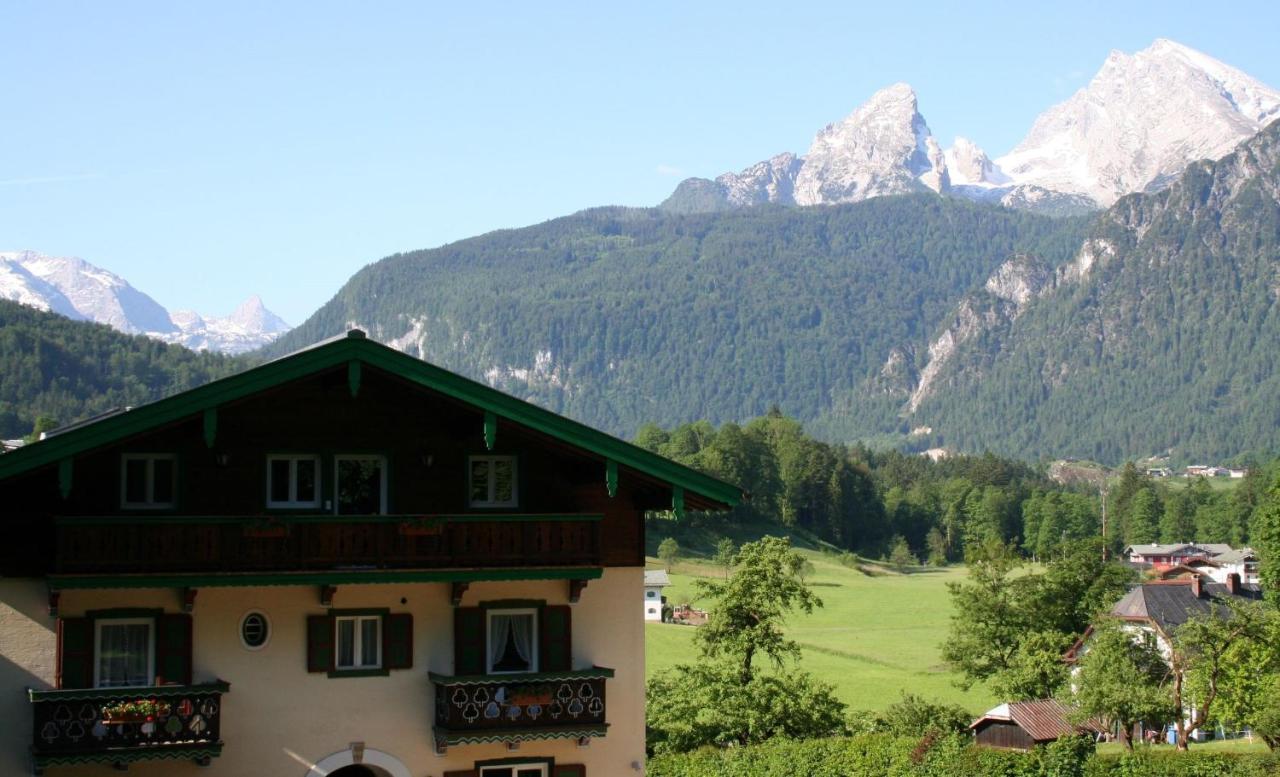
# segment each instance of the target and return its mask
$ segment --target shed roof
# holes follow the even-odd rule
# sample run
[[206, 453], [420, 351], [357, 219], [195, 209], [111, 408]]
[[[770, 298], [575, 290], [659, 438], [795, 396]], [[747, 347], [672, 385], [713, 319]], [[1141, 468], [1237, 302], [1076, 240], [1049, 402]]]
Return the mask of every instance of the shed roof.
[[1094, 724], [1077, 725], [1070, 722], [1068, 708], [1056, 699], [1035, 700], [1004, 703], [990, 710], [971, 724], [969, 728], [974, 729], [983, 723], [990, 720], [1012, 722], [1024, 730], [1037, 742], [1057, 739], [1064, 736], [1072, 735], [1082, 730], [1097, 730]]

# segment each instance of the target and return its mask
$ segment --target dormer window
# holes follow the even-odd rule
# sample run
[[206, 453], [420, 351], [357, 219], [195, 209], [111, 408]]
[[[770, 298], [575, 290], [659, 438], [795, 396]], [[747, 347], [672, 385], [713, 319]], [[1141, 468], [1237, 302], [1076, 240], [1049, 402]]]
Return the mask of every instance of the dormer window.
[[320, 463], [318, 455], [270, 455], [267, 461], [267, 508], [317, 508], [319, 504], [319, 483]]
[[469, 502], [471, 507], [516, 507], [518, 499], [516, 460], [515, 456], [472, 456], [469, 460]]
[[164, 509], [173, 507], [176, 488], [176, 473], [175, 456], [171, 454], [125, 454], [122, 458], [121, 493], [121, 507], [128, 509]]

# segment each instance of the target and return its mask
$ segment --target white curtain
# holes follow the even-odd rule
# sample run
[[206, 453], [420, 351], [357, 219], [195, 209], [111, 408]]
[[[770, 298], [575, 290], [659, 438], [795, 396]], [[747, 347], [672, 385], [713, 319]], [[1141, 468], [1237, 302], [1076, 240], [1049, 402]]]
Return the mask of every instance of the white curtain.
[[147, 686], [151, 684], [153, 679], [149, 677], [150, 625], [143, 623], [119, 624], [103, 623], [100, 627], [99, 662], [99, 687]]
[[533, 670], [533, 641], [532, 628], [533, 617], [528, 614], [515, 614], [511, 615], [492, 615], [489, 622], [489, 640], [490, 666], [496, 666], [502, 661], [509, 643], [513, 645], [516, 653], [529, 669]]

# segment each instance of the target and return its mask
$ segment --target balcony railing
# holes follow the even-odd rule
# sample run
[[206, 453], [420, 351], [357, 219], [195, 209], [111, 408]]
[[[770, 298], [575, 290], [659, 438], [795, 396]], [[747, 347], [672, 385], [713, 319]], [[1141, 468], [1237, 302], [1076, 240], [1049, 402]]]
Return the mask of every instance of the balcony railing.
[[[150, 687], [28, 691], [33, 713], [33, 757], [37, 770], [49, 766], [91, 762], [116, 764], [155, 759], [188, 759], [204, 764], [221, 753], [220, 727], [222, 694], [229, 690], [229, 683], [219, 682], [187, 686], [170, 685]], [[120, 707], [134, 703], [135, 710]], [[138, 706], [149, 707], [141, 712], [135, 711]]]
[[606, 680], [614, 676], [613, 669], [595, 667], [585, 670], [507, 675], [448, 676], [429, 673], [435, 688], [435, 739], [438, 750], [450, 745], [560, 738], [587, 738], [605, 735], [606, 728]]
[[600, 562], [600, 515], [334, 516], [289, 516], [255, 518], [191, 516], [67, 517], [57, 520], [57, 574], [86, 574], [120, 572], [309, 571], [348, 568], [399, 569], [493, 568], [519, 566], [598, 566]]

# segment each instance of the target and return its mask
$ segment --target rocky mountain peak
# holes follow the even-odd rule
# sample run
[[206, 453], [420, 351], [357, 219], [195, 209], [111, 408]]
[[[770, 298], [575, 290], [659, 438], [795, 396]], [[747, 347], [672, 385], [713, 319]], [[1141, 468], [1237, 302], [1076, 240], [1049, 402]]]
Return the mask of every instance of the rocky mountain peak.
[[956, 137], [952, 146], [945, 151], [944, 155], [946, 168], [952, 185], [991, 186], [1007, 183], [1008, 179], [995, 165], [985, 151], [972, 141], [963, 137]]
[[241, 327], [247, 331], [253, 331], [271, 334], [277, 334], [288, 330], [290, 326], [278, 316], [267, 309], [259, 295], [254, 294], [242, 303], [227, 317], [227, 321]]

